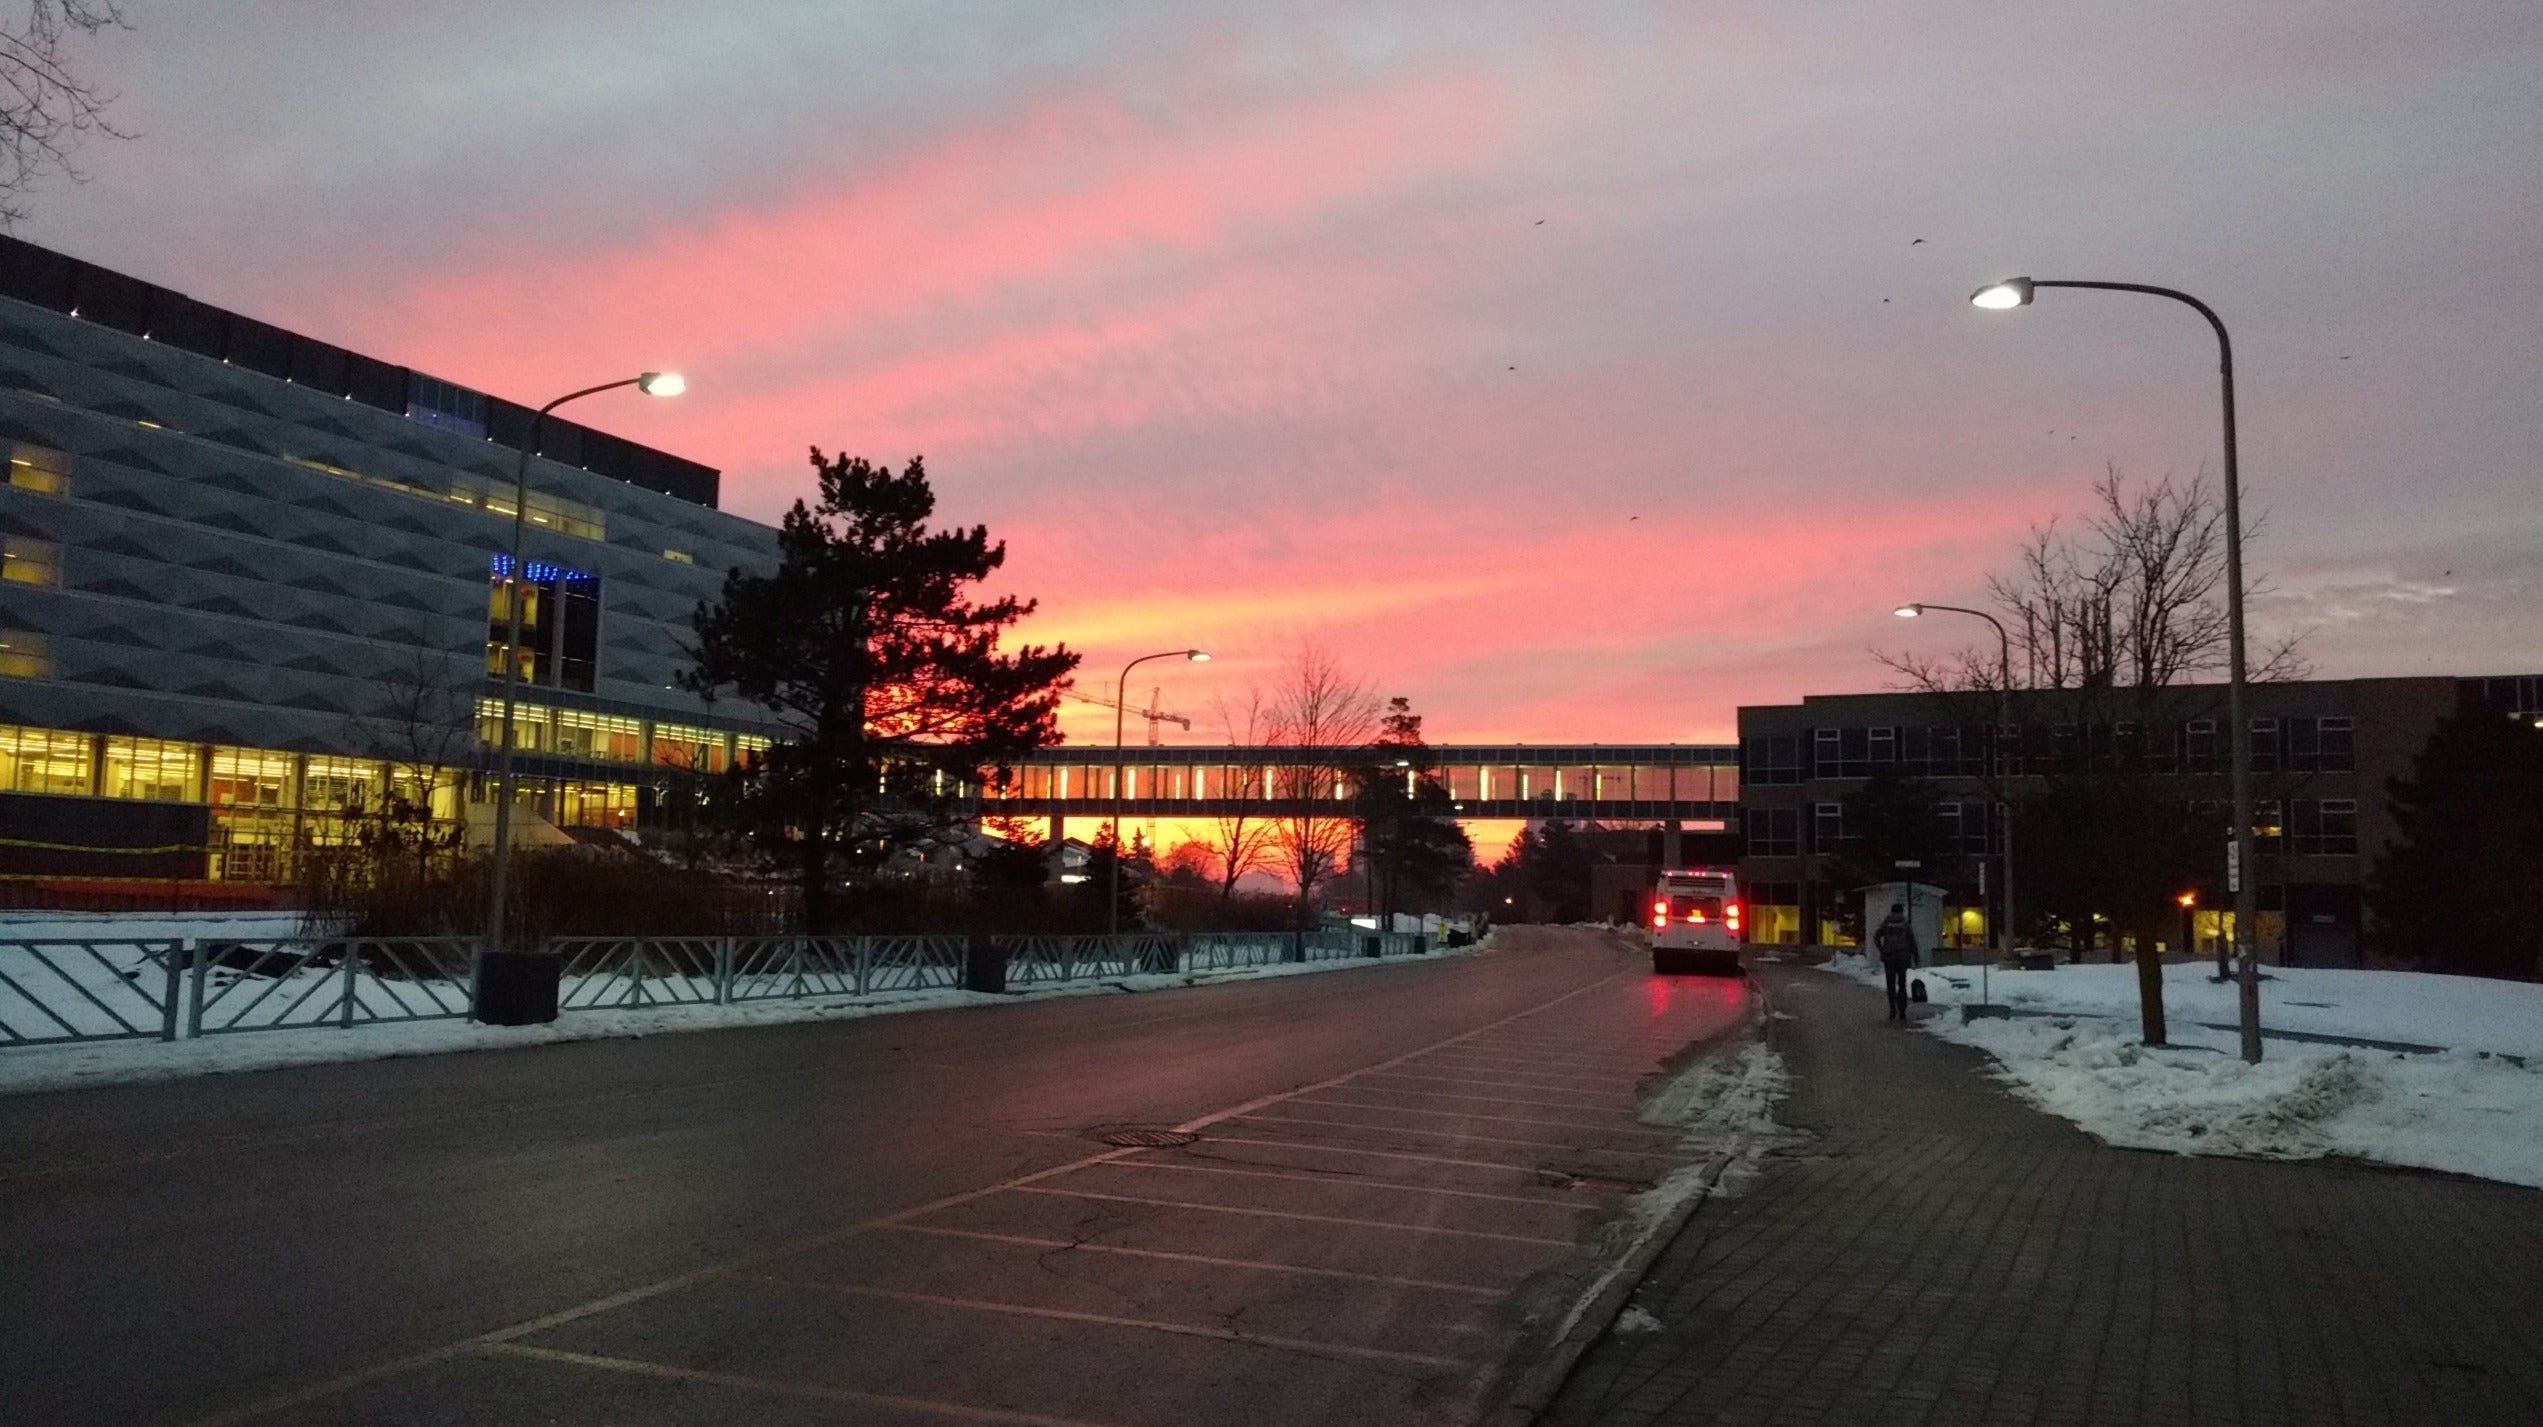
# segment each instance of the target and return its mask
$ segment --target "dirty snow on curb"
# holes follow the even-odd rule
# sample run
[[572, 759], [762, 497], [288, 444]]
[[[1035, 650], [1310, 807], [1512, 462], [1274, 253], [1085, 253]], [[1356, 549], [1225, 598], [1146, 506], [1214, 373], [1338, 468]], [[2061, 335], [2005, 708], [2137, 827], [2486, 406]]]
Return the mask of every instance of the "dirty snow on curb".
[[[728, 1005], [696, 1004], [620, 1010], [573, 1010], [544, 1025], [496, 1027], [458, 1018], [239, 1033], [166, 1042], [139, 1040], [36, 1045], [0, 1049], [0, 1095], [332, 1062], [380, 1059], [780, 1024], [857, 1019], [877, 1015], [1160, 990], [1407, 964], [1414, 961], [1468, 955], [1490, 949], [1489, 934], [1470, 947], [1430, 952], [1425, 958], [1346, 958], [1189, 973], [1157, 973], [1029, 986], [998, 995], [945, 988], [862, 996], [823, 996]], [[118, 936], [200, 935], [201, 926], [172, 924], [169, 930], [131, 931], [129, 922], [113, 928]]]
[[[2113, 1145], [2175, 1152], [2299, 1159], [2338, 1155], [2543, 1187], [2543, 986], [2404, 972], [2269, 968], [2263, 1026], [2280, 1029], [2306, 1009], [2335, 1012], [2343, 1034], [2365, 1039], [2450, 1046], [2432, 1054], [2268, 1039], [2260, 1065], [2239, 1059], [2237, 1032], [2199, 1024], [2210, 1018], [2174, 999], [2207, 979], [2205, 967], [2166, 966], [2167, 1046], [2142, 1046], [2134, 967], [2063, 967], [2052, 973], [1995, 973], [1992, 999], [2034, 1013], [1963, 1023], [1956, 1014], [1934, 1014], [1919, 1024], [1940, 1037], [1987, 1051], [2018, 1096]], [[1969, 968], [1940, 967], [1919, 972], [1944, 1006], [1977, 999]], [[1856, 964], [1828, 968], [1861, 979], [1874, 979]], [[2455, 1020], [2450, 1013], [2477, 1002], [2480, 1012]], [[2036, 1012], [2043, 1004], [2068, 1007], [2065, 1014]]]

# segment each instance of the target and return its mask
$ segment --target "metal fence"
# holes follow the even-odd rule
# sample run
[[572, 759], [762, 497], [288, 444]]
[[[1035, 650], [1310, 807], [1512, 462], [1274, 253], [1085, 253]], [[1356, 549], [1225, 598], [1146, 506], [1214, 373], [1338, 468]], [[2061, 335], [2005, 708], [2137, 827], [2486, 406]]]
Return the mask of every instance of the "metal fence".
[[[462, 1019], [472, 1014], [476, 938], [0, 940], [0, 1046], [202, 1036], [253, 1031]], [[560, 958], [560, 1012], [759, 1002], [950, 989], [968, 985], [967, 962], [976, 948], [1003, 963], [1007, 985], [1021, 987], [1159, 973], [1208, 973], [1282, 964], [1409, 954], [1426, 949], [1414, 935], [1319, 930], [1314, 932], [1104, 936], [960, 936], [554, 938], [542, 948]]]

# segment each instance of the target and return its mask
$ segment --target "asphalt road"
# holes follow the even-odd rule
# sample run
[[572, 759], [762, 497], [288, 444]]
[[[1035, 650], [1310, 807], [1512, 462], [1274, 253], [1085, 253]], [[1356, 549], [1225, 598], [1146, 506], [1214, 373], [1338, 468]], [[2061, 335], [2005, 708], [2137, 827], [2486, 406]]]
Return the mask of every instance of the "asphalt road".
[[[1616, 1200], [1682, 1161], [1675, 1137], [1635, 1120], [1636, 1094], [1673, 1057], [1746, 1021], [1749, 996], [1738, 982], [1652, 979], [1640, 954], [1595, 933], [1535, 933], [1491, 954], [1170, 992], [345, 1065], [0, 1100], [0, 1419], [13, 1422], [508, 1423], [1391, 1423], [1458, 1420], [1581, 1268]], [[1189, 1146], [1119, 1147], [1102, 1136], [1129, 1126], [1197, 1133]]]

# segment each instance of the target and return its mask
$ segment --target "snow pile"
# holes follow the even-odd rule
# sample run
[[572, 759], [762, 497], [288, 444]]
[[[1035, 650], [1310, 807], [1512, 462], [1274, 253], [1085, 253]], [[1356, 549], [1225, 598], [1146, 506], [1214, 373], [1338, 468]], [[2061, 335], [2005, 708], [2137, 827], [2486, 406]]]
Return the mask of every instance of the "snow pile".
[[[2172, 1152], [2302, 1159], [2338, 1155], [2543, 1187], [2543, 986], [2411, 972], [2267, 967], [2262, 1010], [2263, 1028], [2382, 1042], [2386, 1046], [2321, 1044], [2268, 1037], [2262, 1064], [2240, 1060], [2235, 985], [2215, 983], [2207, 966], [2164, 966], [2167, 1047], [2144, 1047], [2134, 965], [2064, 965], [2047, 973], [1995, 972], [1991, 999], [2015, 1015], [1964, 1022], [1951, 1007], [1979, 1000], [1975, 967], [1925, 967], [1918, 971], [1941, 1010], [1918, 1023], [1945, 1039], [1987, 1051], [2016, 1095], [2111, 1144]], [[1877, 984], [1879, 969], [1860, 956], [1840, 956], [1825, 969]], [[2441, 1047], [2430, 1052], [2398, 1052], [2394, 1045]]]
[[1629, 1306], [1615, 1321], [1612, 1331], [1619, 1334], [1635, 1334], [1661, 1331], [1665, 1325], [1658, 1318], [1639, 1306]]
[[[2270, 967], [2262, 969], [2263, 1028], [2536, 1058], [2543, 1057], [2543, 984], [2408, 971]], [[1983, 981], [1990, 1002], [2025, 1011], [2135, 1019], [2139, 1013], [2138, 970], [2132, 963], [2091, 962], [2034, 973], [1997, 967]], [[2179, 1031], [2187, 1024], [2239, 1025], [2239, 986], [2215, 981], [2212, 963], [2170, 963], [2161, 968], [2168, 1030]], [[1929, 964], [1916, 970], [1937, 1006], [1978, 1003], [1983, 979], [1975, 965]], [[1821, 969], [1879, 985], [1882, 976], [1876, 959], [1849, 951], [1831, 956]]]

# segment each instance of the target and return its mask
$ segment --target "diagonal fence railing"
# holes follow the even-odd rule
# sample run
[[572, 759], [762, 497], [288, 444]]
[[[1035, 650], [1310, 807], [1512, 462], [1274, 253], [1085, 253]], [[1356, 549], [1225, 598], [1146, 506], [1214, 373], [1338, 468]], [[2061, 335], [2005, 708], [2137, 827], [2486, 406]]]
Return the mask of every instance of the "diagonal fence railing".
[[[468, 1018], [475, 1004], [476, 938], [306, 937], [302, 938], [63, 939], [0, 941], [0, 1047], [139, 1039], [169, 1040], [265, 1030], [360, 1027]], [[975, 986], [984, 960], [997, 968], [996, 986], [1029, 987], [1150, 975], [1216, 974], [1289, 964], [1422, 954], [1427, 937], [1319, 930], [1281, 933], [1142, 934], [1122, 936], [798, 936], [550, 938], [541, 949], [559, 958], [558, 1011], [635, 1010], [909, 993]]]

